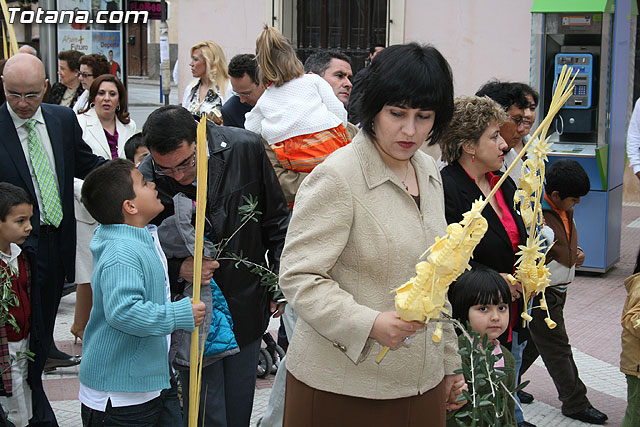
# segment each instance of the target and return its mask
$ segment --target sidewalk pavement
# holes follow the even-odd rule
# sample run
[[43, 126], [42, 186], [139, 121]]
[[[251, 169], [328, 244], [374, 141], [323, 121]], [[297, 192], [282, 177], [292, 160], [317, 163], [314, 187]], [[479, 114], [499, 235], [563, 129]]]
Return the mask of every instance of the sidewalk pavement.
[[[623, 280], [632, 273], [640, 239], [640, 204], [623, 206], [621, 260], [606, 275], [580, 274], [569, 290], [565, 311], [566, 325], [574, 350], [574, 356], [583, 380], [588, 389], [588, 396], [594, 407], [609, 415], [609, 426], [619, 426], [626, 407], [626, 383], [624, 375], [619, 371], [620, 337], [621, 330], [620, 321], [621, 311], [626, 295]], [[524, 406], [526, 420], [540, 427], [585, 426], [589, 425], [563, 416], [560, 411], [560, 405], [555, 388], [542, 362], [539, 358], [524, 377], [532, 382], [526, 389], [535, 396], [535, 402]], [[77, 399], [78, 387], [78, 367], [57, 370], [44, 376], [45, 389], [62, 427], [81, 426], [80, 415], [80, 405]], [[73, 320], [75, 294], [70, 294], [62, 299], [56, 323], [55, 338], [60, 349], [72, 354], [80, 354], [82, 350], [81, 342], [74, 344], [69, 330]], [[252, 419], [252, 426], [264, 414], [274, 376], [257, 382]], [[272, 322], [269, 329], [277, 330], [277, 322]]]
[[[135, 122], [138, 131], [141, 131], [144, 124], [149, 114], [156, 109], [165, 104], [160, 101], [161, 88], [159, 80], [151, 80], [143, 78], [128, 77], [128, 110], [132, 118]], [[177, 105], [182, 98], [182, 94], [178, 94], [178, 87], [172, 83], [169, 99], [171, 105]]]

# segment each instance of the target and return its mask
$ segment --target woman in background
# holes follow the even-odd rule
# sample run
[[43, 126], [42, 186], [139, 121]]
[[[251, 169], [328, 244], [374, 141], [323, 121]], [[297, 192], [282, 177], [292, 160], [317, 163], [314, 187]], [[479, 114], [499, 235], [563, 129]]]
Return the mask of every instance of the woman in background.
[[61, 81], [56, 83], [52, 87], [49, 96], [48, 102], [52, 104], [56, 104], [72, 108], [84, 90], [78, 77], [79, 71], [79, 60], [83, 53], [73, 50], [63, 51], [58, 54], [59, 64], [57, 73]]
[[[94, 80], [89, 89], [89, 106], [80, 112], [77, 118], [83, 133], [83, 139], [96, 155], [109, 159], [124, 157], [124, 149], [126, 141], [136, 132], [136, 123], [130, 119], [127, 109], [127, 92], [123, 85], [118, 78], [110, 74], [104, 74]], [[76, 178], [74, 182], [75, 206], [77, 225], [76, 270], [75, 276], [77, 284], [75, 314], [71, 332], [75, 337], [76, 341], [83, 338], [84, 329], [88, 321], [92, 305], [92, 295], [90, 282], [93, 271], [92, 255], [89, 249], [89, 244], [93, 236], [94, 231], [98, 224], [81, 203], [81, 189], [84, 181]]]
[[182, 105], [194, 115], [200, 117], [203, 113], [216, 123], [221, 124], [221, 106], [230, 97], [232, 91], [229, 78], [226, 59], [220, 46], [212, 41], [204, 41], [191, 46], [191, 59], [190, 66], [192, 74], [196, 79], [189, 84], [185, 90]]
[[110, 73], [109, 63], [104, 55], [96, 54], [92, 54], [88, 55], [83, 55], [79, 60], [79, 71], [78, 78], [84, 90], [73, 107], [74, 112], [78, 113], [81, 110], [85, 110], [89, 104], [89, 90], [91, 85], [96, 78], [102, 75]]

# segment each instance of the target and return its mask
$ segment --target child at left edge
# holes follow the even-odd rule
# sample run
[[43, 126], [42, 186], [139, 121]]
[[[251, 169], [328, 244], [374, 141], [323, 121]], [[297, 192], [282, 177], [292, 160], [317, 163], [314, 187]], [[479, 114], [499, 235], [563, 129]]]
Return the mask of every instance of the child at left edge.
[[164, 407], [161, 391], [170, 388], [170, 378], [168, 357], [170, 334], [177, 329], [192, 331], [204, 321], [205, 303], [192, 304], [187, 298], [171, 303], [166, 260], [157, 238], [157, 228], [147, 224], [165, 208], [158, 198], [154, 183], [147, 182], [131, 161], [123, 159], [115, 159], [94, 170], [86, 177], [82, 190], [82, 200], [89, 213], [100, 223], [90, 245], [94, 260], [94, 270], [91, 282], [93, 293], [93, 306], [83, 341], [83, 356], [79, 374], [83, 426], [116, 425], [157, 426]]
[[[28, 350], [31, 310], [29, 295], [30, 291], [30, 267], [26, 256], [22, 252], [20, 246], [30, 234], [32, 228], [30, 220], [33, 214], [33, 207], [31, 199], [23, 189], [8, 183], [0, 183], [0, 267], [10, 276], [12, 292], [17, 296], [18, 304], [10, 307], [9, 312], [14, 318], [19, 328], [17, 331], [8, 323], [0, 325], [0, 364], [2, 371], [11, 365], [9, 369], [2, 374], [0, 402], [8, 412], [8, 419], [18, 427], [27, 426], [32, 415], [31, 390], [27, 380], [27, 359], [16, 354]], [[12, 365], [9, 358], [13, 359]]]

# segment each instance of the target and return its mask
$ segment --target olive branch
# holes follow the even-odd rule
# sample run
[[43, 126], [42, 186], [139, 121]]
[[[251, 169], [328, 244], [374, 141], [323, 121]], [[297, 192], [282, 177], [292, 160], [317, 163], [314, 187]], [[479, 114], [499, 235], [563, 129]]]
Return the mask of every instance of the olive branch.
[[19, 307], [19, 301], [17, 295], [12, 287], [11, 278], [18, 273], [12, 266], [7, 263], [4, 265], [0, 265], [0, 325], [11, 325], [17, 333], [20, 329], [14, 317], [10, 312], [10, 307]]
[[218, 261], [227, 260], [234, 261], [235, 268], [240, 268], [241, 264], [249, 269], [251, 273], [258, 275], [260, 278], [260, 284], [265, 287], [272, 295], [272, 299], [277, 303], [282, 303], [286, 302], [285, 298], [280, 288], [278, 274], [273, 270], [274, 266], [268, 267], [264, 265], [253, 262], [244, 256], [242, 250], [237, 254], [230, 252], [224, 252], [229, 243], [232, 239], [245, 225], [251, 221], [257, 222], [262, 212], [258, 210], [258, 199], [250, 195], [242, 196], [242, 198], [246, 203], [238, 207], [238, 213], [241, 217], [241, 223], [235, 231], [228, 238], [224, 238], [218, 243], [214, 245], [214, 254], [213, 259]]
[[[465, 336], [464, 345], [458, 351], [462, 358], [461, 368], [453, 372], [462, 374], [470, 390], [462, 390], [462, 395], [458, 397], [458, 401], [466, 400], [470, 403], [470, 407], [464, 406], [455, 415], [455, 420], [458, 426], [499, 427], [516, 426], [505, 422], [504, 415], [509, 409], [509, 397], [518, 405], [514, 394], [528, 385], [529, 381], [522, 382], [511, 392], [505, 384], [509, 372], [513, 371], [513, 368], [494, 366], [503, 357], [502, 353], [498, 355], [493, 354], [495, 346], [484, 333], [481, 338], [479, 333], [473, 331], [469, 324], [466, 328], [457, 320], [443, 314], [448, 321]], [[488, 383], [490, 392], [481, 394], [480, 390], [486, 387]], [[497, 389], [505, 389], [507, 400], [499, 393]]]

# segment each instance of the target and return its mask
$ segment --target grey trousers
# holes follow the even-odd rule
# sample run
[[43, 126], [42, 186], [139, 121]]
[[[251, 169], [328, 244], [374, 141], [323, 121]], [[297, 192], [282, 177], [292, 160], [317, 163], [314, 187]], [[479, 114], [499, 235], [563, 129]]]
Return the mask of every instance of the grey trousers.
[[[258, 425], [261, 427], [282, 427], [284, 411], [284, 407], [286, 383], [286, 355], [280, 362], [272, 388], [268, 404], [264, 416]], [[287, 305], [283, 317], [283, 321], [286, 333], [288, 339], [291, 340], [297, 317], [297, 315], [290, 305]]]
[[[202, 369], [199, 420], [197, 425], [209, 427], [249, 427], [256, 382], [256, 369], [258, 362], [258, 356], [261, 342], [261, 338], [251, 343], [243, 346], [239, 353], [226, 357], [207, 366]], [[189, 407], [189, 370], [180, 370], [183, 390], [183, 415], [184, 427], [188, 427]]]

